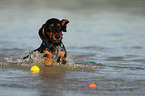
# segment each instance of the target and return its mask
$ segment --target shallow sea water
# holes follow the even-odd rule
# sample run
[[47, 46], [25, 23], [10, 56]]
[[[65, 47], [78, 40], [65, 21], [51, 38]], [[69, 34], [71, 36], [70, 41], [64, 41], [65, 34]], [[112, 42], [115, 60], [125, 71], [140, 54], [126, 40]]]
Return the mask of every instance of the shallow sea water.
[[[145, 94], [145, 43], [144, 45], [145, 39], [145, 5], [144, 7], [145, 1], [143, 0], [96, 0], [64, 0], [61, 2], [58, 0], [54, 0], [50, 1], [42, 0], [41, 1], [37, 0], [33, 1], [33, 0], [5, 0], [0, 2], [0, 73], [0, 96], [69, 96], [144, 96]], [[26, 55], [31, 51], [39, 47], [41, 43], [41, 41], [38, 35], [38, 31], [41, 26], [47, 19], [52, 17], [56, 17], [61, 19], [66, 18], [70, 21], [67, 28], [68, 32], [63, 34], [63, 41], [69, 55], [68, 58], [68, 64], [63, 66], [56, 64], [49, 67], [45, 67], [41, 59], [35, 56], [34, 60], [30, 60], [26, 62], [22, 60], [22, 57]], [[41, 71], [37, 74], [31, 73], [30, 69], [32, 65], [36, 65], [40, 67]], [[87, 86], [93, 82], [99, 88], [92, 89]]]

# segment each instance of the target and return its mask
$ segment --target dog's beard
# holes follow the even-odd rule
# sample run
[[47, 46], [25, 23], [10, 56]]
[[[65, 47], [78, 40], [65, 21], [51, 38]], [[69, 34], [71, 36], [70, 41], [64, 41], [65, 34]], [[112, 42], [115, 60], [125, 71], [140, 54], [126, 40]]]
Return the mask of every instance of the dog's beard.
[[54, 40], [52, 39], [50, 40], [52, 44], [53, 43], [54, 45], [58, 45], [63, 41], [61, 40]]

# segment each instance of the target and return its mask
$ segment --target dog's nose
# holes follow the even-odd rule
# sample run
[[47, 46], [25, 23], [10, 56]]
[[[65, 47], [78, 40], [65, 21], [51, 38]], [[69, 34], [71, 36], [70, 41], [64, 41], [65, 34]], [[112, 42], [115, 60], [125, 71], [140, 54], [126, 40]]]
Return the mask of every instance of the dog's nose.
[[60, 38], [60, 35], [55, 35], [55, 38], [58, 39]]

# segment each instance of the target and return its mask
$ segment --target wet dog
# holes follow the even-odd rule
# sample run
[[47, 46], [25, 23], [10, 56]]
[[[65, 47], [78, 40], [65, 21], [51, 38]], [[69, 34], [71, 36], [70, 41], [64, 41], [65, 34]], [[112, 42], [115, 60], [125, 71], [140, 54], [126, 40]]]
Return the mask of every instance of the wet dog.
[[[43, 24], [39, 31], [39, 35], [42, 40], [42, 43], [38, 49], [34, 50], [34, 52], [37, 51], [43, 54], [44, 60], [44, 64], [47, 65], [52, 65], [54, 60], [56, 60], [57, 63], [62, 64], [66, 64], [67, 61], [66, 60], [67, 53], [64, 45], [62, 41], [62, 36], [63, 36], [62, 32], [67, 32], [66, 27], [67, 29], [67, 23], [68, 25], [69, 21], [65, 19], [60, 20], [55, 18], [50, 18], [52, 19], [47, 20], [45, 24]], [[22, 59], [25, 59], [29, 57], [29, 56], [28, 54], [27, 56]]]

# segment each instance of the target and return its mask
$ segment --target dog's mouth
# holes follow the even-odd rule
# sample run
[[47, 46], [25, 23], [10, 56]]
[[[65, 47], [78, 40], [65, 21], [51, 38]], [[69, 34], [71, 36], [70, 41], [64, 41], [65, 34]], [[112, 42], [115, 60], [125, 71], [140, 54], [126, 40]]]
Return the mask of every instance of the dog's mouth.
[[58, 44], [62, 43], [61, 42], [60, 40], [51, 40], [52, 43], [57, 45]]
[[60, 43], [62, 41], [58, 40], [54, 40], [51, 42], [56, 43]]

